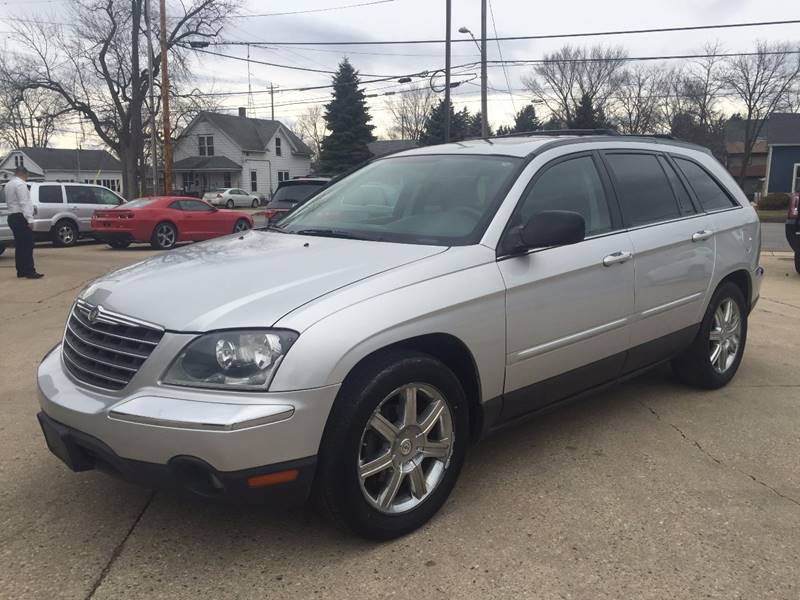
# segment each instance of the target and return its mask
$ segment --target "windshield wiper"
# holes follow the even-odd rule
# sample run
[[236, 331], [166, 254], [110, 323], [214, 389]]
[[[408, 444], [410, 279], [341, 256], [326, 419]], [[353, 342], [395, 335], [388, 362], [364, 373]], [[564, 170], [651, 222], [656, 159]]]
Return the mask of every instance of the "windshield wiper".
[[337, 238], [359, 240], [373, 240], [373, 238], [362, 236], [341, 230], [317, 228], [313, 228], [311, 229], [303, 229], [293, 232], [289, 232], [299, 235], [306, 235]]

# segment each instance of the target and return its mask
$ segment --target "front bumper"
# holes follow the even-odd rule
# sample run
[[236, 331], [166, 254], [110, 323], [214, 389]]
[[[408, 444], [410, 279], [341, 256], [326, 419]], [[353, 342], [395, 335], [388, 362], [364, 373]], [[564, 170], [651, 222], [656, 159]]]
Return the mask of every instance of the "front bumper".
[[[145, 487], [176, 490], [205, 498], [250, 502], [277, 501], [281, 503], [300, 503], [305, 501], [309, 495], [313, 481], [316, 457], [312, 457], [263, 467], [232, 472], [222, 472], [215, 469], [203, 460], [189, 456], [177, 456], [164, 465], [122, 458], [107, 445], [98, 439], [53, 420], [41, 411], [37, 416], [49, 449], [71, 469], [76, 472], [98, 469]], [[275, 482], [268, 485], [252, 485], [271, 476]]]
[[[166, 336], [126, 388], [118, 392], [99, 389], [75, 380], [63, 365], [60, 345], [48, 354], [41, 363], [38, 374], [39, 395], [43, 416], [66, 430], [65, 437], [81, 447], [80, 440], [93, 447], [92, 455], [101, 457], [101, 463], [115, 465], [114, 471], [137, 482], [139, 476], [127, 476], [135, 470], [130, 465], [144, 464], [147, 472], [158, 470], [163, 473], [154, 479], [176, 481], [176, 472], [182, 472], [188, 463], [196, 464], [222, 481], [251, 473], [270, 473], [284, 465], [307, 460], [316, 455], [329, 412], [338, 391], [338, 385], [294, 392], [266, 393], [239, 393], [144, 384], [157, 380], [168, 361], [162, 353], [171, 353]], [[72, 466], [85, 463], [64, 461]]]

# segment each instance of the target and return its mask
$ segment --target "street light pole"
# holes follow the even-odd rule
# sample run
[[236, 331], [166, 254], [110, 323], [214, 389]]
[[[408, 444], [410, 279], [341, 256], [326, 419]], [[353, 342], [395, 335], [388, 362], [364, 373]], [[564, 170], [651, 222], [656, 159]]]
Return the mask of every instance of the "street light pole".
[[152, 31], [151, 16], [151, 0], [146, 0], [145, 5], [145, 12], [146, 32], [148, 44], [148, 77], [150, 108], [151, 146], [152, 186], [152, 192], [155, 196], [157, 192], [158, 175], [157, 177], [157, 133], [155, 113], [154, 78], [153, 74], [154, 68], [154, 61]]
[[447, 143], [450, 141], [450, 134], [451, 116], [450, 111], [451, 97], [450, 98], [451, 77], [451, 0], [446, 0], [446, 37], [445, 72], [445, 113], [444, 136], [444, 142]]
[[166, 195], [171, 191], [172, 179], [172, 164], [173, 160], [172, 155], [171, 130], [169, 119], [169, 89], [167, 47], [166, 18], [166, 4], [165, 0], [160, 0], [160, 39], [162, 91], [163, 146], [164, 144], [163, 155], [164, 187]]
[[481, 0], [481, 113], [482, 117], [481, 130], [481, 134], [484, 138], [488, 137], [488, 109], [487, 86], [487, 0]]

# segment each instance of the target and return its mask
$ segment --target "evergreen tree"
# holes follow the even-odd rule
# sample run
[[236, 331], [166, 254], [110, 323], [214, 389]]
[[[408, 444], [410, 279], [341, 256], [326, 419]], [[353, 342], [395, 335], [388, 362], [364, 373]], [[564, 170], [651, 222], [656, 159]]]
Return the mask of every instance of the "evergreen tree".
[[534, 105], [532, 103], [525, 106], [516, 113], [514, 120], [514, 125], [511, 131], [513, 133], [520, 133], [539, 130], [542, 126], [536, 114]]
[[587, 94], [583, 94], [572, 119], [568, 124], [569, 128], [574, 129], [597, 129], [608, 128], [609, 124], [606, 119], [602, 109], [595, 108], [591, 96]]
[[[425, 122], [425, 126], [419, 141], [421, 145], [430, 145], [444, 143], [444, 135], [446, 110], [444, 100], [441, 100], [432, 110]], [[450, 141], [459, 141], [464, 139], [467, 121], [469, 115], [466, 109], [455, 113], [451, 102], [449, 107], [450, 117]]]
[[[467, 123], [466, 136], [468, 138], [478, 138], [482, 137], [482, 116], [481, 112], [470, 115], [467, 109], [464, 107], [465, 118]], [[488, 129], [488, 136], [494, 135], [490, 125]]]
[[370, 124], [371, 116], [369, 115], [364, 92], [359, 89], [359, 76], [346, 57], [339, 65], [338, 71], [333, 77], [333, 90], [331, 102], [327, 104], [324, 118], [330, 133], [321, 144], [320, 161], [319, 167], [321, 172], [327, 174], [338, 174], [372, 157], [366, 145], [375, 139], [372, 133], [374, 126]]

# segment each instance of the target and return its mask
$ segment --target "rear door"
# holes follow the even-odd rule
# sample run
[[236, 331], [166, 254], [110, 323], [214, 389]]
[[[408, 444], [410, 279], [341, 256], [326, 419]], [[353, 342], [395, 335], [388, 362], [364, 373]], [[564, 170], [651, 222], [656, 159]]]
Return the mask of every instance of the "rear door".
[[668, 357], [692, 340], [702, 313], [704, 298], [713, 273], [715, 250], [713, 233], [708, 216], [698, 210], [691, 198], [683, 180], [666, 157], [657, 152], [625, 151], [604, 151], [603, 156], [615, 188], [624, 221], [633, 244], [635, 277], [635, 319], [631, 327], [631, 351], [624, 370], [632, 371]]
[[94, 210], [101, 208], [99, 195], [95, 187], [87, 185], [73, 185], [68, 184], [64, 185], [68, 207], [68, 211], [76, 217], [81, 232], [86, 232], [91, 230], [91, 220]]
[[43, 231], [47, 231], [51, 225], [55, 225], [51, 221], [55, 216], [64, 210], [64, 193], [62, 184], [41, 184], [31, 189], [31, 194], [34, 199], [36, 210], [35, 221], [42, 221], [44, 226]]
[[599, 157], [591, 152], [559, 158], [544, 166], [534, 177], [522, 197], [509, 226], [521, 225], [538, 212], [545, 210], [568, 210], [580, 213], [586, 221], [586, 239], [580, 243], [558, 247], [535, 249], [523, 255], [500, 257], [498, 265], [506, 285], [507, 325], [506, 379], [503, 418], [509, 419], [616, 378], [621, 371], [629, 343], [629, 320], [634, 307], [632, 244], [624, 229], [605, 174], [599, 167]]

